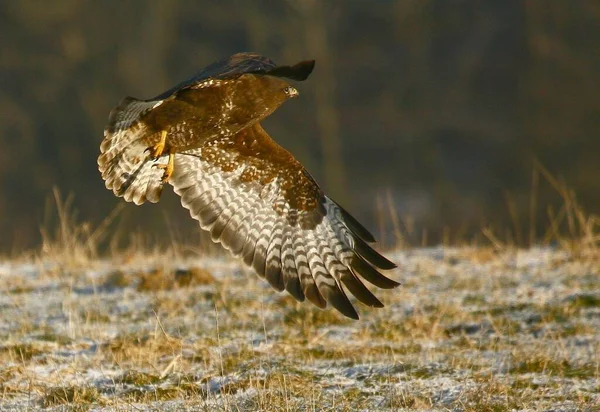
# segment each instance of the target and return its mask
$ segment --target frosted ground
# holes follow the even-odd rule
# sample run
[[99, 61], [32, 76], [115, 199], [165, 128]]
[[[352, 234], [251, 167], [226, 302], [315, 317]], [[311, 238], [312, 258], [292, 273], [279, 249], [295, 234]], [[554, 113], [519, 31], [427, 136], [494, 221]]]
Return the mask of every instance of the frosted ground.
[[377, 293], [386, 305], [385, 309], [369, 309], [358, 304], [362, 320], [350, 321], [330, 309], [321, 311], [275, 291], [247, 269], [229, 258], [210, 256], [179, 260], [157, 255], [132, 255], [97, 261], [58, 261], [43, 257], [0, 262], [1, 293], [0, 298], [0, 410], [47, 408], [57, 410], [249, 410], [454, 410], [463, 411], [551, 410], [555, 411], [600, 410], [600, 255], [578, 256], [565, 251], [546, 249], [495, 252], [488, 249], [432, 249], [411, 250], [388, 254], [400, 268], [387, 274], [403, 283], [398, 289]]

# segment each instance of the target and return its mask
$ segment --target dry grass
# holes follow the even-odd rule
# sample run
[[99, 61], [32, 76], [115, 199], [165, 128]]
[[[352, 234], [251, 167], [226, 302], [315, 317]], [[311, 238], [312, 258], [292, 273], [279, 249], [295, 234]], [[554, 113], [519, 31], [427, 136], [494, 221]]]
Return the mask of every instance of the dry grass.
[[[555, 181], [565, 197], [565, 211], [552, 215], [551, 241], [560, 236], [559, 246], [521, 250], [486, 231], [491, 244], [481, 247], [418, 249], [389, 253], [401, 268], [390, 275], [403, 283], [397, 290], [378, 292], [387, 307], [377, 310], [361, 307], [361, 321], [352, 322], [330, 309], [322, 311], [271, 290], [267, 284], [235, 261], [216, 257], [183, 258], [176, 248], [150, 251], [133, 247], [114, 254], [110, 260], [98, 259], [97, 242], [105, 235], [109, 220], [96, 230], [79, 227], [68, 204], [57, 199], [60, 221], [54, 236], [47, 235], [42, 253], [0, 263], [3, 292], [0, 302], [0, 339], [0, 409], [49, 408], [125, 410], [398, 410], [508, 411], [521, 409], [594, 410], [600, 407], [600, 261], [596, 217], [584, 215], [569, 191]], [[404, 242], [401, 219], [394, 215], [393, 224], [397, 238]], [[574, 228], [567, 237], [560, 231], [562, 226]]]
[[[4, 343], [0, 348], [0, 401], [3, 407], [57, 408], [63, 406], [84, 410], [93, 406], [109, 409], [256, 409], [260, 410], [303, 409], [453, 409], [466, 411], [559, 408], [566, 410], [584, 409], [600, 401], [600, 334], [600, 292], [597, 281], [600, 270], [597, 259], [577, 257], [565, 250], [544, 250], [492, 252], [464, 248], [417, 250], [393, 254], [402, 269], [392, 275], [404, 281], [401, 289], [380, 293], [387, 306], [383, 310], [362, 309], [362, 321], [352, 322], [330, 310], [321, 311], [271, 290], [263, 281], [238, 264], [216, 258], [176, 262], [172, 268], [154, 258], [123, 263], [89, 260], [87, 269], [29, 276], [26, 290], [7, 289], [1, 312], [7, 321], [1, 333]], [[17, 282], [13, 277], [23, 277], [18, 264], [2, 278], [8, 285]]]

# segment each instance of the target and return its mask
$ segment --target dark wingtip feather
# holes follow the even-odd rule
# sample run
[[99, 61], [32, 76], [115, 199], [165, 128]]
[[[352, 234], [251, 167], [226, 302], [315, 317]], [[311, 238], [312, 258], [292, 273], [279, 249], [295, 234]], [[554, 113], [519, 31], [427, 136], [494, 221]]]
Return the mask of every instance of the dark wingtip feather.
[[319, 291], [313, 280], [313, 282], [307, 283], [303, 283], [303, 292], [306, 298], [313, 304], [321, 309], [325, 308], [327, 304], [325, 300]]
[[315, 64], [315, 60], [309, 60], [300, 62], [293, 66], [279, 66], [272, 69], [267, 72], [268, 75], [279, 77], [283, 77], [288, 78], [293, 80], [302, 81], [306, 80], [312, 72], [314, 68]]
[[287, 281], [285, 283], [285, 288], [291, 296], [299, 302], [304, 302], [305, 298], [299, 279], [297, 277], [293, 278], [287, 278]]
[[338, 311], [343, 315], [351, 319], [358, 320], [359, 316], [356, 310], [351, 303], [345, 294], [338, 289], [338, 292], [330, 293], [326, 298], [327, 302]]
[[342, 215], [343, 220], [346, 225], [351, 232], [365, 241], [371, 243], [375, 243], [376, 241], [373, 235], [356, 219], [352, 215], [336, 202], [334, 202], [339, 209]]
[[341, 274], [340, 278], [345, 287], [361, 302], [366, 305], [371, 307], [380, 308], [384, 307], [383, 303], [349, 270], [346, 270]]
[[336, 284], [335, 286], [321, 284], [319, 288], [322, 294], [326, 301], [330, 304], [337, 310], [345, 316], [352, 319], [358, 320], [359, 318], [358, 314], [352, 304], [343, 290], [340, 286]]
[[303, 81], [307, 79], [314, 69], [315, 65], [315, 60], [309, 60], [300, 62], [290, 68], [295, 72], [295, 77], [292, 79]]
[[354, 255], [352, 260], [350, 266], [353, 272], [358, 272], [359, 275], [370, 283], [383, 289], [391, 289], [396, 287], [401, 284], [383, 275], [370, 265], [359, 255]]
[[355, 250], [366, 260], [371, 264], [380, 269], [387, 270], [393, 269], [398, 266], [380, 254], [376, 251], [364, 241], [359, 238], [355, 238]]
[[345, 316], [351, 319], [355, 320], [359, 320], [359, 316], [357, 312], [354, 307], [350, 304], [346, 305], [340, 302], [340, 303], [341, 304], [337, 305], [332, 302], [332, 306]]

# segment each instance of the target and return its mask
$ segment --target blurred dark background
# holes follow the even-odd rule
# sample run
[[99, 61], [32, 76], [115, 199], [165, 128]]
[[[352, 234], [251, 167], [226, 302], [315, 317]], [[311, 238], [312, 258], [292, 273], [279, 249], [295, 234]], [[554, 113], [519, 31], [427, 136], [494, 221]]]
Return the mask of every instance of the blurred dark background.
[[[97, 225], [122, 201], [105, 189], [95, 164], [108, 111], [126, 95], [149, 99], [215, 60], [240, 51], [257, 51], [282, 64], [312, 58], [317, 60], [316, 70], [307, 82], [299, 84], [300, 97], [285, 104], [264, 125], [271, 135], [300, 159], [331, 196], [343, 204], [388, 244], [394, 241], [394, 210], [404, 235], [417, 244], [426, 232], [429, 243], [441, 242], [444, 233], [457, 240], [475, 238], [488, 225], [511, 228], [535, 218], [539, 232], [547, 225], [546, 208], [561, 200], [542, 178], [535, 192], [537, 213], [532, 214], [530, 203], [535, 158], [558, 179], [569, 184], [588, 211], [600, 211], [600, 1], [507, 0], [287, 1], [135, 1], [19, 0], [0, 3], [0, 187], [0, 252], [37, 247], [53, 187], [73, 194], [80, 219]], [[126, 206], [119, 217], [120, 234], [139, 230], [160, 241], [165, 233], [196, 233], [197, 228], [169, 188], [158, 205]]]

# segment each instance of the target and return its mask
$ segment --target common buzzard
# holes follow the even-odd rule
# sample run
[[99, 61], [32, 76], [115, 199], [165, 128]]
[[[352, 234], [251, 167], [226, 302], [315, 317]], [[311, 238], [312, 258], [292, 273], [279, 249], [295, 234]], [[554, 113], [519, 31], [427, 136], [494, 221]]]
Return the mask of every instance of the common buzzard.
[[307, 299], [322, 309], [329, 303], [347, 317], [358, 319], [358, 315], [346, 294], [342, 285], [364, 304], [374, 307], [384, 306], [364, 285], [358, 276], [381, 288], [393, 288], [399, 284], [379, 273], [379, 269], [391, 269], [397, 267], [368, 245], [375, 239], [356, 219], [325, 195], [305, 168], [287, 151], [276, 143], [261, 127], [260, 121], [272, 113], [284, 102], [299, 93], [285, 79], [304, 81], [313, 70], [314, 61], [304, 61], [292, 66], [276, 66], [270, 59], [251, 53], [239, 53], [207, 67], [188, 80], [147, 101], [127, 97], [110, 113], [98, 162], [106, 187], [126, 200], [138, 204], [158, 201], [164, 184], [168, 182], [180, 197], [182, 204], [203, 229], [210, 231], [213, 241], [219, 242], [235, 256], [239, 256], [278, 291], [286, 290], [299, 301]]

